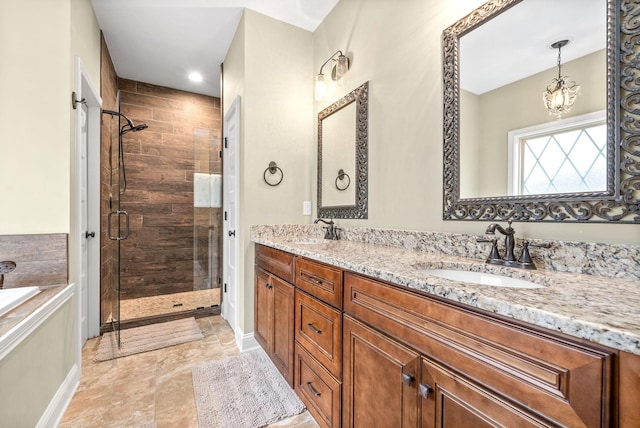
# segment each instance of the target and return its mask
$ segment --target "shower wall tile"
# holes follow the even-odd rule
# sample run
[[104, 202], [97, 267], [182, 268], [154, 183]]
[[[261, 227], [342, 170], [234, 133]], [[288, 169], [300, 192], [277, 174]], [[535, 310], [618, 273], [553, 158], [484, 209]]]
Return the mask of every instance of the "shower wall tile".
[[[134, 123], [145, 122], [149, 127], [142, 132], [129, 132], [123, 137], [127, 189], [122, 198], [122, 207], [130, 213], [131, 233], [129, 239], [121, 242], [121, 295], [123, 299], [181, 292], [207, 288], [209, 279], [209, 238], [218, 236], [210, 230], [210, 221], [221, 218], [212, 214], [210, 209], [195, 209], [193, 205], [193, 174], [197, 172], [220, 173], [222, 168], [214, 171], [207, 168], [221, 166], [221, 162], [212, 162], [213, 155], [218, 153], [221, 136], [219, 99], [120, 78], [119, 87], [121, 91], [120, 108]], [[219, 257], [220, 253], [215, 244], [214, 257]]]

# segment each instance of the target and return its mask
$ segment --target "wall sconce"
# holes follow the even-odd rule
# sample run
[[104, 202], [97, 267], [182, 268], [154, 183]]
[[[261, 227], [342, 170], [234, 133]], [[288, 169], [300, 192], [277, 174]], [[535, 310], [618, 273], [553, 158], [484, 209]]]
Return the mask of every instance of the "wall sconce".
[[569, 78], [561, 75], [561, 48], [569, 43], [568, 39], [554, 42], [550, 47], [554, 49], [558, 49], [558, 57], [557, 61], [558, 73], [558, 77], [553, 79], [551, 83], [543, 93], [543, 100], [545, 107], [549, 110], [549, 114], [554, 115], [559, 119], [563, 113], [570, 111], [575, 101], [580, 90], [580, 86], [573, 80], [567, 84], [564, 80]]
[[342, 79], [349, 69], [350, 65], [350, 60], [339, 49], [321, 66], [319, 74], [315, 77], [315, 100], [320, 101], [324, 100], [327, 90], [326, 83], [324, 79], [323, 68], [331, 61], [335, 62], [331, 72], [331, 79], [339, 84], [342, 84]]

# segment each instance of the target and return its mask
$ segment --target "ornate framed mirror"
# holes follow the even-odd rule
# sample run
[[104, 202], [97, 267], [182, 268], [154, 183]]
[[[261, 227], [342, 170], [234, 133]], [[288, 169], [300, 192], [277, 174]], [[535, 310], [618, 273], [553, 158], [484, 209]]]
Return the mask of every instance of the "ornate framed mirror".
[[317, 194], [318, 218], [351, 218], [366, 219], [368, 215], [368, 82], [365, 83], [318, 113]]
[[[444, 113], [444, 198], [443, 219], [448, 220], [494, 220], [640, 223], [640, 68], [637, 63], [640, 47], [639, 11], [636, 2], [624, 0], [491, 0], [443, 31]], [[581, 86], [573, 105], [568, 104], [559, 116], [542, 96], [552, 91], [559, 80], [569, 87], [575, 80]]]

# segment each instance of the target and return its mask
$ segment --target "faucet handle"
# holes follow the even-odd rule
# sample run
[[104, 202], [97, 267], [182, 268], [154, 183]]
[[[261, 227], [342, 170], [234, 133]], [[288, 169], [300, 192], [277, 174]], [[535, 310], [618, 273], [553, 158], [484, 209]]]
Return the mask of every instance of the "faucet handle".
[[492, 246], [490, 254], [488, 258], [488, 260], [501, 260], [502, 258], [500, 254], [499, 253], [497, 246], [497, 239], [480, 238], [476, 238], [476, 242], [481, 243], [492, 243]]
[[531, 269], [535, 269], [535, 266], [528, 249], [529, 247], [533, 247], [550, 248], [551, 244], [547, 242], [538, 244], [529, 242], [530, 241], [524, 241], [522, 245], [522, 249], [520, 258], [519, 262], [527, 268]]

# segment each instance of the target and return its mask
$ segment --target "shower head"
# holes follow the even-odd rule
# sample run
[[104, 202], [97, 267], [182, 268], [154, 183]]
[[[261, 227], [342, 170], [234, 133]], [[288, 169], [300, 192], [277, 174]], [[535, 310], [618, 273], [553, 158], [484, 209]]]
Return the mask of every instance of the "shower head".
[[121, 127], [120, 134], [123, 135], [131, 131], [136, 132], [148, 128], [148, 125], [143, 123], [138, 125], [134, 125], [132, 121], [128, 117], [121, 113], [116, 111], [103, 109], [101, 113], [106, 114], [113, 116], [119, 116], [123, 118], [127, 123]]
[[144, 123], [139, 124], [134, 126], [132, 123], [128, 123], [122, 127], [120, 132], [122, 136], [128, 132], [137, 132], [145, 129], [148, 128], [148, 125]]

